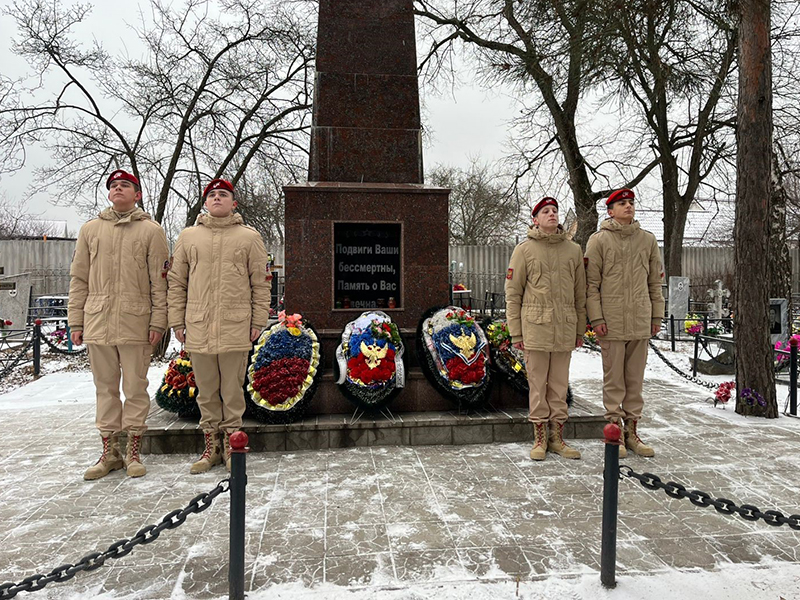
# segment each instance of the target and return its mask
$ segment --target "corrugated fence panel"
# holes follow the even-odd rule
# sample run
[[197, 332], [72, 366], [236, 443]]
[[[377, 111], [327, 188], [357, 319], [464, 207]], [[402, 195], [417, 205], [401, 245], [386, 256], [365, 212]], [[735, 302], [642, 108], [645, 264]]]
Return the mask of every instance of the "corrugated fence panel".
[[[75, 240], [0, 240], [0, 264], [6, 275], [31, 272], [35, 294], [65, 294], [69, 289], [69, 268], [75, 245]], [[515, 246], [509, 245], [491, 246], [449, 246], [449, 262], [452, 271], [457, 273], [457, 283], [463, 283], [477, 296], [487, 291], [502, 293], [505, 273]], [[716, 279], [721, 279], [726, 287], [731, 287], [735, 267], [733, 248], [721, 247], [685, 247], [683, 257], [684, 275], [690, 278], [692, 286], [711, 286]], [[792, 248], [790, 252], [792, 264], [792, 288], [794, 293], [800, 293], [800, 248]], [[274, 255], [276, 264], [285, 265], [285, 247], [281, 245], [266, 249]]]
[[0, 240], [0, 265], [6, 275], [25, 273], [30, 273], [34, 295], [43, 295], [66, 294], [69, 288], [69, 269], [75, 246], [75, 240]]

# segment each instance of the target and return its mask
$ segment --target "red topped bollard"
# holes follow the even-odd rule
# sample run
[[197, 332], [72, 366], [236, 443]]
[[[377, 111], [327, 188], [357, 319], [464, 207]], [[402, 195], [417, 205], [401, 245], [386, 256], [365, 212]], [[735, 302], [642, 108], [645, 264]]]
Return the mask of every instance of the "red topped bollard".
[[605, 588], [615, 588], [616, 545], [619, 471], [619, 447], [623, 444], [621, 427], [616, 423], [612, 422], [605, 426], [603, 430], [605, 445], [603, 498], [602, 534], [601, 557], [601, 583]]
[[246, 456], [249, 449], [247, 445], [249, 440], [247, 434], [241, 431], [237, 431], [230, 435], [229, 441], [231, 449], [231, 469], [230, 486], [231, 498], [230, 521], [229, 560], [229, 599], [234, 600], [243, 600], [245, 596], [245, 506], [247, 477], [246, 476]]
[[604, 439], [605, 443], [608, 444], [622, 445], [621, 439], [622, 437], [622, 431], [618, 424], [612, 422], [605, 425], [603, 429]]

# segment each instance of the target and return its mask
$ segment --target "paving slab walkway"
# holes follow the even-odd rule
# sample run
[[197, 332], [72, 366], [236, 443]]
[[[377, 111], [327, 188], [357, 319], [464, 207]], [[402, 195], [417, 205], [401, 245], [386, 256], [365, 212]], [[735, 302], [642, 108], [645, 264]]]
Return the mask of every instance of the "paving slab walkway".
[[[574, 440], [584, 459], [570, 462], [553, 455], [540, 464], [528, 460], [528, 443], [451, 446], [365, 447], [295, 452], [254, 453], [248, 456], [247, 590], [267, 592], [275, 585], [301, 581], [304, 588], [334, 584], [354, 590], [372, 590], [377, 599], [387, 590], [412, 589], [414, 585], [474, 582], [530, 582], [545, 578], [599, 575], [603, 446], [599, 440]], [[81, 480], [82, 472], [96, 457], [99, 444], [93, 432], [93, 405], [69, 390], [84, 390], [78, 374], [70, 373], [67, 384], [57, 374], [36, 382], [30, 404], [16, 409], [0, 395], [0, 400], [0, 563], [0, 581], [11, 581], [70, 562], [128, 536], [217, 484], [227, 474], [219, 467], [204, 475], [188, 475], [192, 455], [147, 455], [148, 476], [134, 481], [117, 472], [92, 484]], [[638, 471], [648, 471], [715, 495], [790, 514], [800, 512], [798, 423], [785, 417], [777, 420], [746, 419], [706, 403], [707, 391], [671, 379], [662, 369], [650, 370], [645, 387], [647, 420], [641, 433], [658, 451], [654, 459], [633, 457], [624, 461]], [[722, 515], [624, 480], [620, 482], [618, 571], [621, 578], [679, 570], [692, 572], [713, 571], [726, 564], [787, 565], [800, 563], [800, 532]], [[107, 566], [36, 593], [35, 598], [101, 597], [160, 598], [219, 598], [227, 595], [227, 535], [229, 498], [224, 494], [206, 512], [188, 517], [186, 524]], [[575, 353], [572, 383], [581, 398], [601, 398], [595, 355]]]

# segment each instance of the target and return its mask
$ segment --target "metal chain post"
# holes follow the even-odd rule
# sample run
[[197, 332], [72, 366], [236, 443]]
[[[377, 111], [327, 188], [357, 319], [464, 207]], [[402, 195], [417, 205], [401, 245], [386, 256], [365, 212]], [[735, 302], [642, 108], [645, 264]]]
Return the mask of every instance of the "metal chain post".
[[231, 497], [230, 520], [229, 561], [229, 600], [245, 600], [245, 514], [247, 477], [246, 472], [246, 461], [248, 437], [246, 433], [239, 431], [231, 434], [229, 441], [231, 449], [231, 481], [230, 485]]
[[39, 376], [41, 369], [41, 346], [40, 342], [41, 330], [41, 319], [36, 319], [33, 329], [33, 368], [34, 376]]
[[615, 588], [616, 550], [618, 499], [618, 485], [620, 476], [619, 465], [619, 448], [621, 444], [621, 428], [615, 423], [608, 423], [603, 430], [605, 441], [603, 503], [602, 517], [601, 568], [601, 583], [606, 588]]

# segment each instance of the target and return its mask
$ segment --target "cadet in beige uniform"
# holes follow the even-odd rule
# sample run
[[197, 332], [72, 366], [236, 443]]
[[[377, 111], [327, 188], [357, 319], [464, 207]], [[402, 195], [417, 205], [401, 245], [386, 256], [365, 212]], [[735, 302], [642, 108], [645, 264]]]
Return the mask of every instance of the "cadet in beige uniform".
[[[248, 352], [268, 320], [272, 277], [267, 270], [267, 255], [262, 238], [256, 230], [243, 224], [242, 217], [233, 211], [237, 205], [233, 187], [227, 180], [215, 179], [205, 188], [204, 195], [207, 213], [199, 216], [195, 226], [184, 229], [178, 239], [169, 276], [169, 322], [177, 337], [190, 353], [198, 391], [198, 403], [201, 413], [200, 425], [204, 433], [205, 449], [199, 460], [192, 465], [190, 473], [203, 473], [220, 463], [224, 451], [226, 466], [230, 469], [229, 435], [241, 428], [245, 404], [243, 388]], [[219, 431], [223, 433], [223, 448], [220, 448]]]
[[571, 352], [582, 345], [586, 322], [586, 284], [583, 257], [580, 246], [571, 241], [558, 222], [558, 202], [546, 196], [532, 210], [533, 225], [528, 232], [528, 239], [516, 247], [511, 258], [505, 282], [508, 327], [514, 346], [523, 351], [529, 383], [529, 419], [534, 428], [534, 445], [530, 453], [532, 460], [544, 460], [548, 449], [566, 458], [579, 459], [581, 453], [563, 441], [563, 427], [568, 417], [566, 402]]
[[641, 456], [654, 456], [654, 449], [643, 443], [638, 434], [638, 424], [643, 408], [642, 390], [649, 338], [659, 331], [665, 307], [661, 289], [662, 273], [662, 262], [655, 235], [640, 228], [635, 220], [634, 193], [627, 188], [612, 192], [606, 202], [609, 218], [602, 223], [600, 231], [591, 236], [587, 244], [587, 305], [588, 315], [601, 346], [604, 376], [603, 397], [607, 419], [623, 426], [624, 419], [625, 445], [620, 448], [620, 458], [627, 455], [626, 447]]
[[[164, 230], [136, 205], [142, 198], [138, 178], [122, 170], [117, 170], [106, 180], [112, 207], [101, 212], [99, 217], [86, 223], [80, 230], [71, 267], [68, 316], [72, 342], [76, 344], [86, 343], [96, 390], [96, 425], [101, 434], [103, 450], [99, 461], [85, 472], [84, 479], [97, 479], [125, 466], [129, 476], [138, 477], [147, 473], [139, 455], [141, 436], [147, 428], [145, 422], [150, 406], [147, 376], [153, 346], [159, 342], [167, 325], [167, 296], [166, 269], [170, 255]], [[121, 454], [118, 433], [127, 431], [128, 440], [124, 461]], [[125, 402], [120, 400], [120, 371]]]

